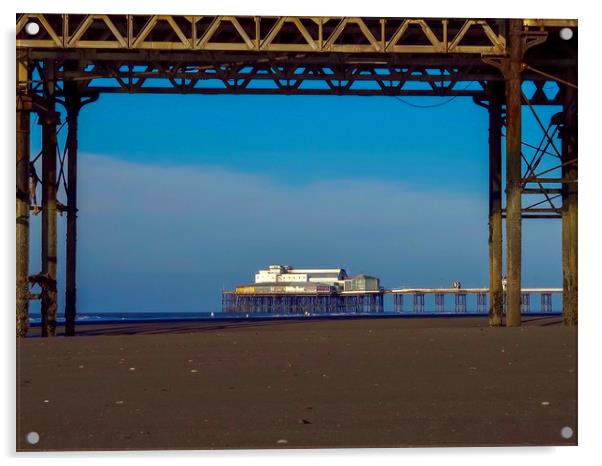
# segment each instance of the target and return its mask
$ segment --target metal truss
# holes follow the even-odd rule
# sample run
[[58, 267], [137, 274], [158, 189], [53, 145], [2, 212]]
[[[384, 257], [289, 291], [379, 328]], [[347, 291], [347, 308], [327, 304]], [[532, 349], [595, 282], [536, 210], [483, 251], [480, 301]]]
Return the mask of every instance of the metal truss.
[[[436, 96], [459, 95], [472, 96], [483, 92], [482, 79], [498, 79], [494, 72], [490, 75], [454, 68], [430, 68], [415, 66], [400, 67], [368, 64], [324, 64], [286, 63], [275, 61], [246, 64], [206, 65], [161, 63], [141, 64], [98, 61], [79, 71], [66, 71], [59, 68], [56, 76], [59, 81], [78, 81], [81, 91], [109, 93], [189, 93], [195, 94], [234, 93], [257, 94], [273, 93], [292, 94], [389, 95], [425, 95]], [[37, 67], [39, 79], [32, 81], [32, 92], [41, 91], [43, 80], [39, 61]], [[58, 94], [62, 92], [59, 83]]]
[[[534, 106], [535, 104], [522, 92], [522, 99], [541, 130], [539, 143], [535, 145], [525, 141], [521, 141], [523, 148], [521, 155], [523, 166], [523, 173], [521, 178], [522, 192], [526, 206], [521, 209], [522, 217], [526, 219], [562, 219], [562, 203], [563, 185], [573, 181], [567, 180], [557, 173], [566, 168], [577, 164], [577, 159], [563, 160], [562, 150], [558, 145], [558, 138], [562, 129], [563, 112], [559, 112], [552, 116], [548, 124], [544, 125]], [[505, 218], [505, 208], [502, 214]]]
[[[292, 59], [285, 57], [260, 58], [232, 63], [192, 63], [186, 62], [94, 60], [78, 69], [66, 69], [65, 65], [76, 61], [68, 59], [57, 61], [57, 96], [63, 95], [64, 82], [75, 82], [82, 95], [95, 95], [99, 93], [214, 94], [358, 95], [371, 96], [470, 96], [485, 99], [487, 83], [504, 79], [495, 69], [476, 62], [463, 65], [399, 65], [383, 63], [354, 63], [345, 56], [342, 61], [330, 63], [316, 62], [312, 60]], [[559, 94], [550, 97], [542, 90], [548, 81], [533, 73], [524, 77], [531, 80], [536, 89], [531, 101], [538, 105], [559, 105]], [[29, 84], [31, 95], [42, 95], [44, 79], [42, 60], [31, 60], [33, 75]]]
[[[17, 48], [26, 51], [30, 69], [40, 68], [40, 61], [48, 59], [57, 62], [57, 96], [62, 92], [62, 82], [75, 81], [82, 93], [141, 93], [353, 95], [460, 96], [481, 96], [486, 82], [504, 79], [494, 61], [506, 55], [506, 21], [495, 19], [431, 19], [409, 18], [204, 16], [132, 15], [19, 14], [17, 18]], [[576, 20], [523, 20], [527, 48], [538, 44], [539, 53], [530, 57], [523, 74], [525, 80], [531, 79], [540, 88], [563, 67], [576, 65], [576, 56], [559, 52], [558, 44], [552, 44], [553, 53], [542, 48], [550, 30], [564, 26], [576, 26]], [[532, 98], [537, 105], [555, 104], [541, 91]], [[35, 37], [27, 35], [24, 25], [34, 21], [41, 29]], [[34, 94], [40, 91], [41, 75], [33, 73], [31, 87]], [[78, 67], [65, 72], [63, 63], [77, 63]]]
[[[557, 146], [554, 137], [558, 134], [559, 124], [558, 118], [552, 118], [547, 126], [544, 126], [533, 105], [523, 92], [522, 97], [539, 126], [542, 134], [539, 144], [536, 146], [528, 144], [523, 141], [523, 147], [534, 150], [529, 160], [525, 155], [525, 150], [521, 154], [525, 169], [522, 176], [523, 185], [522, 194], [530, 199], [527, 206], [522, 209], [524, 218], [561, 218], [561, 207], [557, 204], [562, 201], [562, 188], [557, 186], [565, 181], [557, 177], [552, 179], [551, 174], [562, 169], [563, 165], [561, 151]], [[551, 167], [539, 168], [546, 159], [555, 158]]]
[[[144, 15], [125, 15], [23, 14], [17, 16], [17, 47], [54, 48], [130, 49], [175, 50], [220, 50], [258, 52], [307, 52], [436, 53], [501, 54], [506, 50], [503, 22], [499, 20], [333, 17], [291, 17]], [[28, 37], [24, 30], [25, 23], [36, 21], [41, 30], [38, 38]]]
[[[57, 103], [61, 104], [65, 109], [65, 116], [62, 122], [57, 118], [56, 139], [55, 150], [58, 164], [55, 183], [57, 211], [61, 216], [66, 212], [70, 211], [68, 199], [70, 190], [69, 184], [70, 180], [67, 174], [67, 165], [70, 157], [69, 150], [70, 149], [68, 132], [69, 128], [67, 114], [69, 110], [65, 101], [61, 99], [56, 99]], [[40, 149], [38, 153], [30, 159], [30, 175], [29, 208], [35, 216], [43, 210], [37, 201], [41, 199], [38, 188], [42, 188], [44, 184], [37, 174], [42, 172], [41, 161], [43, 154], [43, 149]], [[82, 100], [77, 104], [80, 108], [98, 99], [98, 94], [96, 96]], [[56, 116], [60, 119], [60, 113]]]

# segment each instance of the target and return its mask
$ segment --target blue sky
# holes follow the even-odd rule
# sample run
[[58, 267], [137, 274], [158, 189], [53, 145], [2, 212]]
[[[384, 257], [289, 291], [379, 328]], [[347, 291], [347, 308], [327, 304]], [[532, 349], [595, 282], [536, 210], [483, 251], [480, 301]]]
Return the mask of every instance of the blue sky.
[[[252, 280], [255, 270], [276, 262], [300, 266], [344, 267], [351, 273], [366, 272], [380, 277], [384, 286], [447, 286], [457, 278], [466, 286], [487, 286], [487, 112], [463, 97], [436, 108], [417, 109], [389, 97], [105, 95], [81, 112], [79, 146], [80, 154], [78, 300], [80, 312], [177, 311], [219, 311], [221, 289]], [[524, 286], [561, 286], [560, 221], [524, 221]], [[524, 141], [537, 145], [541, 134], [525, 109]], [[59, 280], [64, 284], [64, 218], [59, 217]], [[39, 151], [39, 128], [34, 121], [32, 151]], [[39, 241], [39, 217], [32, 220], [32, 242]], [[436, 98], [406, 99], [420, 105], [440, 102]], [[31, 254], [32, 272], [39, 270], [39, 256]], [[543, 122], [556, 109], [542, 110]], [[63, 308], [63, 291], [59, 291], [59, 310]]]

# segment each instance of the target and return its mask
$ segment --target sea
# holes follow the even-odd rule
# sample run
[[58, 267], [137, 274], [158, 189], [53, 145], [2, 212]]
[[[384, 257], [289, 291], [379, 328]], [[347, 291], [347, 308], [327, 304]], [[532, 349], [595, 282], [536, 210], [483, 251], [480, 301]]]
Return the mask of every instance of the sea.
[[[195, 321], [230, 321], [263, 320], [308, 319], [328, 319], [387, 318], [397, 318], [444, 317], [465, 317], [486, 316], [487, 312], [456, 312], [452, 311], [440, 312], [426, 310], [422, 312], [405, 311], [401, 312], [386, 311], [375, 313], [318, 313], [314, 314], [308, 313], [304, 314], [242, 313], [214, 312], [113, 312], [77, 313], [76, 322], [82, 324], [105, 323], [145, 323]], [[527, 312], [526, 315], [535, 316], [550, 316], [561, 315], [561, 311], [553, 311], [551, 312]], [[40, 314], [30, 313], [30, 325], [34, 327], [39, 326], [41, 322]], [[64, 315], [60, 314], [56, 316], [58, 325], [64, 323]]]

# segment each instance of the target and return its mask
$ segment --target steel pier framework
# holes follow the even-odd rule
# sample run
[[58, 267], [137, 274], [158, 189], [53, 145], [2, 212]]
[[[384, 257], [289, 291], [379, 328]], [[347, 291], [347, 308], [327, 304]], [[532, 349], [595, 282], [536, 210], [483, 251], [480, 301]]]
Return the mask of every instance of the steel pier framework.
[[222, 291], [222, 311], [232, 313], [261, 313], [281, 315], [299, 314], [303, 315], [312, 314], [358, 313], [382, 313], [384, 309], [384, 292], [365, 292], [326, 294], [249, 294], [228, 291]]
[[[520, 325], [521, 301], [521, 224], [523, 218], [562, 218], [564, 321], [569, 326], [577, 322], [577, 20], [314, 17], [256, 17], [222, 16], [18, 14], [16, 20], [17, 71], [16, 196], [16, 255], [17, 336], [27, 335], [29, 300], [38, 296], [30, 292], [30, 285], [40, 286], [44, 335], [54, 335], [56, 323], [57, 212], [67, 212], [66, 283], [65, 311], [67, 336], [75, 333], [76, 297], [77, 125], [80, 108], [104, 93], [259, 94], [472, 97], [476, 103], [487, 108], [489, 115], [489, 189], [490, 325], [503, 325], [502, 256], [502, 219], [506, 217], [507, 269], [507, 326]], [[29, 271], [29, 211], [42, 212], [42, 270], [32, 276]], [[38, 179], [29, 153], [31, 113], [37, 114], [42, 130], [42, 179]], [[542, 128], [542, 142], [537, 146], [521, 139], [522, 113], [528, 108]], [[547, 125], [538, 117], [536, 107], [553, 105], [563, 108]], [[41, 206], [32, 201], [31, 182], [38, 180], [42, 183]], [[571, 27], [575, 37], [563, 41], [558, 34], [562, 27]], [[66, 125], [65, 148], [58, 148], [57, 132]], [[26, 24], [37, 23], [38, 34], [28, 35]], [[505, 132], [505, 191], [502, 173], [504, 128]], [[65, 108], [66, 120], [61, 123], [57, 103]], [[527, 81], [533, 90], [529, 97], [522, 89]], [[552, 157], [559, 161], [553, 167], [543, 162]], [[553, 82], [558, 92], [545, 92]], [[58, 201], [61, 185], [66, 199]]]

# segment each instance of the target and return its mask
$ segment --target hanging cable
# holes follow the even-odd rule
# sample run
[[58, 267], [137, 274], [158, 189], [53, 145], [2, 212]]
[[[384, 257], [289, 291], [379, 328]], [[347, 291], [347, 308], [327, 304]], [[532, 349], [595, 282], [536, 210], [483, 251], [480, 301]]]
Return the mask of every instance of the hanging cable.
[[[411, 107], [418, 108], [433, 108], [440, 107], [449, 103], [456, 99], [460, 95], [454, 95], [445, 101], [430, 105], [420, 105], [411, 103], [404, 99], [399, 96], [392, 96], [397, 100]], [[474, 83], [474, 81], [470, 81], [461, 91], [467, 90], [470, 85]]]

